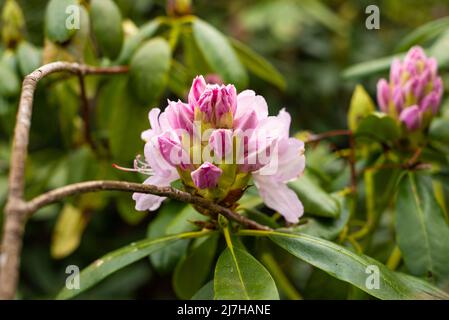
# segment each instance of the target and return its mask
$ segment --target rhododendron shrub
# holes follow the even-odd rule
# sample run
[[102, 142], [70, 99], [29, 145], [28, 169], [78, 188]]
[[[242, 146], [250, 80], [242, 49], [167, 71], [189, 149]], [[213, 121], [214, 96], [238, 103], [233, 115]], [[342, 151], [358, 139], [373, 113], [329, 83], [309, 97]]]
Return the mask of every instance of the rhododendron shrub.
[[[166, 15], [161, 16], [164, 1], [47, 0], [44, 19], [37, 1], [1, 1], [0, 86], [0, 174], [0, 225], [2, 229], [0, 248], [0, 300], [24, 298], [143, 299], [149, 298], [238, 300], [304, 299], [449, 299], [449, 104], [447, 97], [449, 58], [448, 17], [418, 27], [420, 21], [448, 11], [449, 7], [426, 1], [414, 1], [414, 5], [401, 6], [399, 1], [380, 1], [380, 10], [374, 10], [364, 25], [361, 1], [232, 1], [214, 1], [213, 11], [209, 1], [166, 0]], [[379, 13], [382, 19], [380, 30], [365, 30]], [[177, 315], [188, 315], [188, 301]], [[419, 27], [404, 35], [405, 28]], [[229, 29], [238, 39], [223, 33]]]

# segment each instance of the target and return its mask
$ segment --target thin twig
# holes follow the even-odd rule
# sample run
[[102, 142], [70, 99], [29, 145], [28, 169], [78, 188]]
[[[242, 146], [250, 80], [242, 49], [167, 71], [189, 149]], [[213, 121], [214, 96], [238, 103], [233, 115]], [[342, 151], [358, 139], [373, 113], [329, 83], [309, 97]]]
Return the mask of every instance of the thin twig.
[[241, 215], [236, 213], [230, 209], [219, 205], [204, 198], [170, 187], [164, 187], [121, 181], [102, 180], [98, 181], [90, 181], [72, 184], [53, 190], [36, 197], [27, 203], [27, 210], [29, 215], [46, 205], [56, 202], [66, 197], [82, 193], [111, 190], [151, 194], [193, 204], [218, 214], [220, 214], [251, 229], [260, 230], [271, 230], [270, 228], [262, 225]]

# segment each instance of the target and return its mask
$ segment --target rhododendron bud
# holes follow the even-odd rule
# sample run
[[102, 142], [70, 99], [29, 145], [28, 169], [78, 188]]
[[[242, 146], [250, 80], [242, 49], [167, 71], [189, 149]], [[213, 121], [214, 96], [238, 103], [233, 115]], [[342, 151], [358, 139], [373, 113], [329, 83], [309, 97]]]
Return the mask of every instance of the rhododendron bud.
[[236, 99], [236, 90], [233, 85], [223, 86], [213, 85], [211, 86], [207, 86], [198, 100], [197, 119], [211, 125], [216, 128], [232, 128], [233, 120], [237, 102]]
[[229, 129], [218, 129], [213, 131], [209, 139], [209, 144], [214, 154], [215, 159], [221, 159], [227, 155], [232, 154], [233, 150], [233, 131]]
[[379, 80], [377, 87], [377, 99], [381, 110], [386, 113], [402, 122], [409, 131], [413, 131], [427, 128], [431, 119], [438, 111], [440, 105], [443, 92], [442, 80], [437, 73], [437, 61], [433, 58], [428, 58], [421, 47], [416, 46], [411, 48], [402, 62], [398, 59], [393, 60], [390, 70], [390, 77], [389, 82], [384, 79]]
[[[296, 223], [303, 212], [302, 205], [297, 196], [287, 185], [290, 180], [298, 178], [305, 169], [304, 145], [301, 141], [289, 137], [291, 117], [285, 110], [281, 110], [278, 116], [268, 116], [268, 107], [264, 98], [249, 89], [237, 95], [234, 85], [207, 84], [201, 75], [193, 80], [187, 103], [169, 101], [166, 109], [163, 113], [158, 109], [151, 110], [149, 116], [151, 128], [142, 133], [142, 138], [146, 141], [145, 150], [145, 161], [136, 160], [137, 171], [152, 175], [144, 183], [166, 186], [179, 178], [187, 191], [230, 208], [235, 208], [236, 203], [243, 194], [252, 178], [267, 206], [283, 215], [288, 222]], [[136, 210], [156, 210], [164, 198], [137, 193], [132, 196], [136, 201]]]
[[173, 129], [181, 129], [186, 131], [190, 133], [192, 132], [194, 117], [194, 110], [192, 106], [188, 104], [182, 103], [181, 101], [175, 102], [169, 101], [169, 104], [166, 110], [167, 118], [170, 125]]
[[219, 179], [223, 172], [221, 169], [209, 162], [205, 162], [197, 169], [191, 173], [192, 179], [196, 187], [200, 189], [213, 188], [217, 186]]

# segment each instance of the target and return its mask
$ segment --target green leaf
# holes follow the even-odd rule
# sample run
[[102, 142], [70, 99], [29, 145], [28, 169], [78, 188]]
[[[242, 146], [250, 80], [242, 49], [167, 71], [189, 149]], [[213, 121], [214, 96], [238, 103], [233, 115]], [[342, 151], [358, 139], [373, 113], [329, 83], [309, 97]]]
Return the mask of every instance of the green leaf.
[[[167, 274], [173, 270], [178, 262], [185, 253], [189, 244], [189, 240], [181, 240], [166, 246], [148, 257], [149, 258], [153, 266], [159, 274]], [[170, 234], [167, 230], [170, 224], [180, 213], [185, 205], [183, 203], [171, 200], [164, 204], [157, 214], [156, 218], [148, 225], [147, 235], [149, 239], [156, 239]]]
[[333, 197], [327, 193], [311, 179], [308, 175], [305, 175], [294, 181], [289, 183], [289, 187], [297, 193], [299, 198], [303, 204], [305, 212], [314, 215], [324, 217], [329, 217], [333, 218], [337, 217], [340, 213], [340, 208], [337, 201]]
[[[426, 291], [419, 290], [424, 286], [421, 280], [411, 277], [405, 278], [401, 275], [388, 269], [386, 266], [367, 256], [357, 254], [332, 242], [305, 234], [292, 234], [277, 232], [267, 233], [270, 238], [277, 244], [298, 258], [328, 273], [332, 276], [336, 278], [349, 283], [377, 298], [397, 300], [402, 299], [449, 299], [447, 294], [430, 285], [426, 285]], [[378, 271], [379, 286], [366, 286], [375, 284], [373, 271]]]
[[209, 219], [208, 217], [197, 212], [195, 208], [192, 205], [188, 204], [184, 206], [184, 207], [168, 225], [167, 228], [167, 234], [175, 234], [190, 231], [196, 230], [199, 228], [192, 222], [199, 221], [205, 221]]
[[205, 75], [213, 72], [212, 68], [210, 67], [203, 54], [198, 47], [193, 36], [191, 28], [184, 28], [181, 37], [183, 48], [183, 61], [186, 66], [188, 71], [190, 72], [191, 78], [195, 77], [197, 75]]
[[22, 76], [26, 76], [35, 70], [42, 65], [42, 50], [37, 48], [32, 44], [23, 40], [17, 47], [17, 57], [19, 66]]
[[341, 213], [337, 219], [321, 218], [304, 218], [307, 223], [299, 225], [292, 230], [293, 233], [301, 233], [310, 235], [322, 238], [328, 240], [333, 240], [341, 233], [343, 229], [346, 225], [349, 220], [350, 216], [350, 209], [349, 207], [352, 200], [348, 198], [347, 199], [340, 196], [339, 197], [335, 196], [339, 203], [341, 209]]
[[168, 81], [168, 73], [170, 68], [171, 54], [170, 48], [168, 42], [162, 38], [156, 38], [148, 41], [136, 52], [132, 59], [130, 64], [131, 88], [138, 98], [141, 101], [147, 104], [155, 102], [159, 98], [166, 86]]
[[437, 281], [449, 279], [449, 227], [446, 222], [444, 217], [444, 213], [434, 196], [431, 178], [427, 175], [422, 173], [409, 173], [404, 176], [399, 185], [397, 197], [395, 227], [396, 225], [397, 241], [407, 267], [413, 275], [434, 277]]
[[90, 13], [92, 28], [98, 46], [102, 53], [109, 58], [112, 59], [116, 58], [120, 53], [123, 43], [124, 35], [122, 25], [122, 18], [120, 10], [112, 0], [92, 0], [90, 6]]
[[401, 40], [397, 46], [397, 51], [401, 52], [402, 51], [408, 50], [411, 46], [425, 43], [425, 42], [434, 38], [449, 28], [449, 17], [444, 17], [444, 18], [433, 20], [415, 29]]
[[214, 281], [215, 299], [218, 300], [277, 300], [279, 297], [276, 286], [272, 277], [262, 264], [247, 252], [242, 249], [234, 247], [228, 247], [223, 251], [218, 260], [215, 271]]
[[208, 235], [213, 233], [213, 231], [200, 231], [198, 232], [192, 232], [168, 236], [156, 239], [147, 239], [134, 243], [112, 252], [95, 261], [86, 268], [80, 273], [80, 283], [81, 285], [79, 290], [72, 290], [65, 287], [58, 294], [57, 299], [69, 299], [90, 288], [111, 274], [159, 250], [168, 244], [183, 239], [196, 238]]
[[264, 80], [276, 86], [281, 90], [285, 90], [287, 85], [285, 79], [281, 73], [267, 60], [263, 57], [241, 42], [230, 37], [230, 41], [240, 60], [248, 70], [252, 72], [259, 77]]
[[19, 78], [14, 69], [9, 66], [6, 61], [2, 60], [0, 63], [0, 96], [7, 97], [15, 96], [19, 92], [20, 88], [20, 83]]
[[431, 47], [427, 50], [428, 54], [436, 59], [438, 63], [439, 68], [446, 67], [449, 65], [449, 58], [448, 54], [449, 46], [449, 29], [444, 32], [444, 33], [440, 35]]
[[449, 119], [447, 118], [437, 118], [432, 121], [432, 122], [430, 126], [429, 133], [429, 137], [432, 139], [437, 140], [446, 144], [449, 144]]
[[360, 137], [372, 139], [376, 140], [380, 142], [391, 142], [399, 139], [400, 135], [400, 129], [395, 120], [389, 116], [383, 113], [375, 112], [361, 120], [357, 129], [355, 133], [356, 137]]
[[69, 255], [78, 248], [81, 241], [81, 237], [86, 226], [87, 221], [81, 210], [69, 204], [65, 204], [63, 209], [59, 216], [53, 231], [51, 246], [51, 255], [53, 258], [60, 259]]
[[47, 37], [52, 41], [58, 43], [63, 43], [71, 39], [72, 36], [76, 33], [76, 29], [71, 29], [66, 27], [66, 23], [71, 13], [68, 9], [71, 6], [78, 6], [77, 0], [50, 0], [47, 5], [46, 13], [45, 18], [45, 32]]
[[214, 300], [214, 280], [212, 280], [207, 283], [199, 290], [195, 293], [195, 295], [190, 299], [193, 300]]
[[390, 56], [359, 63], [345, 69], [342, 74], [343, 78], [349, 79], [356, 78], [361, 78], [366, 76], [383, 72], [388, 71], [392, 62], [395, 58], [403, 58], [406, 54], [398, 54], [396, 55]]
[[132, 56], [143, 42], [151, 38], [157, 31], [160, 26], [160, 19], [155, 19], [146, 23], [140, 27], [139, 31], [128, 38], [126, 38], [122, 47], [120, 54], [115, 63], [116, 65], [128, 64]]
[[136, 157], [136, 155], [142, 152], [144, 143], [140, 137], [142, 131], [148, 128], [148, 109], [143, 108], [131, 95], [127, 88], [129, 82], [125, 77], [117, 86], [117, 92], [111, 92], [104, 91], [103, 94], [109, 94], [116, 97], [109, 106], [111, 115], [108, 122], [109, 142], [110, 148], [114, 161], [129, 163]]
[[148, 216], [149, 211], [138, 211], [134, 208], [135, 206], [135, 202], [129, 194], [125, 194], [117, 196], [116, 200], [117, 208], [118, 212], [123, 220], [130, 225], [134, 226], [139, 224], [144, 219]]
[[192, 251], [184, 259], [180, 260], [173, 275], [173, 287], [175, 292], [180, 299], [190, 299], [203, 286], [211, 272], [212, 268], [212, 264], [216, 253], [218, 239], [218, 235], [212, 235], [209, 237], [194, 240]]
[[371, 98], [362, 85], [357, 85], [352, 96], [349, 110], [348, 115], [348, 125], [350, 130], [355, 131], [357, 128], [360, 122], [363, 118], [376, 111], [375, 105]]
[[242, 89], [247, 86], [248, 78], [246, 71], [242, 65], [233, 49], [225, 36], [215, 28], [206, 22], [196, 18], [193, 24], [193, 33], [197, 44], [204, 57], [213, 70], [219, 74], [225, 83], [233, 83], [238, 89]]

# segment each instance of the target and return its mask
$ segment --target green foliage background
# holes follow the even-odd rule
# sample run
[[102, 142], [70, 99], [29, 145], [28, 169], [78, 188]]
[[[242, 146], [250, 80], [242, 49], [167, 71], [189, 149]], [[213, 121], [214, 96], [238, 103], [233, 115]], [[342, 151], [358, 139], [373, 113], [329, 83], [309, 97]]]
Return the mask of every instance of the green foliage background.
[[[13, 50], [0, 46], [0, 208], [5, 204], [10, 143], [17, 107], [20, 79], [46, 60], [82, 61], [94, 65], [131, 64], [131, 76], [88, 77], [86, 85], [91, 109], [92, 138], [95, 148], [84, 138], [77, 79], [54, 76], [41, 84], [36, 94], [27, 167], [27, 197], [73, 182], [96, 179], [116, 179], [141, 182], [143, 177], [112, 169], [112, 163], [130, 167], [135, 155], [144, 151], [139, 132], [148, 127], [147, 113], [152, 106], [165, 107], [166, 98], [183, 98], [194, 75], [221, 70], [222, 79], [235, 82], [239, 88], [249, 87], [265, 97], [272, 114], [284, 106], [292, 115], [292, 133], [302, 130], [320, 132], [347, 127], [347, 114], [356, 84], [362, 84], [370, 96], [374, 98], [376, 81], [386, 73], [390, 60], [373, 60], [406, 51], [413, 44], [418, 43], [433, 51], [445, 70], [449, 61], [445, 47], [435, 39], [449, 29], [448, 21], [433, 27], [436, 31], [413, 36], [418, 27], [449, 14], [449, 4], [445, 1], [376, 1], [381, 13], [381, 30], [367, 30], [365, 8], [374, 1], [313, 0], [245, 1], [194, 1], [194, 14], [202, 19], [185, 28], [181, 25], [159, 26], [156, 17], [165, 16], [165, 1], [149, 0], [116, 0], [120, 13], [105, 7], [91, 8], [91, 18], [106, 19], [112, 26], [90, 24], [94, 34], [103, 36], [89, 41], [79, 31], [74, 38], [58, 29], [53, 35], [46, 14], [47, 0], [19, 0], [26, 22], [22, 43]], [[189, 220], [198, 220], [203, 217], [181, 203], [169, 202], [157, 212], [147, 213], [136, 212], [130, 195], [108, 192], [79, 196], [40, 210], [27, 226], [21, 265], [20, 298], [54, 298], [64, 285], [66, 265], [85, 266], [104, 254], [138, 240], [152, 239], [193, 230]], [[234, 298], [217, 276], [234, 263], [228, 249], [218, 258], [226, 246], [223, 239], [211, 235], [206, 241], [185, 239], [171, 243], [166, 248], [115, 273], [96, 286], [81, 294], [79, 298], [186, 298], [207, 293], [215, 263], [215, 295], [221, 298]], [[282, 251], [266, 238], [258, 242], [246, 238], [244, 245], [252, 250], [261, 262], [255, 261], [236, 241], [234, 255], [262, 280], [271, 278], [261, 263], [269, 270], [280, 289], [281, 298], [306, 298], [365, 299], [371, 296], [358, 289], [362, 279], [349, 279], [328, 269], [318, 247], [311, 246], [306, 235], [290, 239], [272, 235], [273, 241], [288, 251]], [[301, 182], [292, 182], [292, 188], [299, 194], [312, 218], [308, 224], [295, 227], [302, 233], [337, 242], [349, 219], [348, 204], [335, 194], [349, 185], [349, 168], [333, 150], [347, 151], [348, 139], [338, 138], [308, 151], [307, 174]], [[389, 197], [397, 184], [399, 173], [392, 169], [381, 173], [367, 173], [362, 178], [356, 219], [361, 220], [372, 211], [377, 230], [355, 245], [345, 241], [339, 244], [348, 248], [348, 265], [357, 259], [350, 255], [360, 244], [365, 254], [385, 264], [397, 241], [419, 252], [421, 238], [404, 240], [418, 222], [408, 220], [407, 213], [418, 209], [407, 196], [414, 182], [429, 178], [409, 176], [401, 180], [400, 190], [405, 190], [395, 204], [404, 217], [395, 223], [393, 217], [394, 205]], [[428, 243], [435, 246], [436, 262], [432, 283], [444, 289], [448, 279], [448, 244]], [[421, 232], [447, 235], [447, 207], [443, 205], [440, 214], [434, 209], [424, 208], [428, 229]], [[259, 202], [251, 193], [243, 202], [248, 215], [274, 227], [279, 224]], [[441, 196], [435, 205], [448, 204], [447, 153], [441, 152], [443, 171], [436, 179]], [[410, 264], [414, 257], [404, 256], [406, 264], [399, 264], [399, 271], [426, 278], [426, 261]], [[363, 128], [382, 126], [385, 141], [397, 138], [389, 123], [370, 116]], [[251, 287], [251, 298], [273, 298], [278, 294], [275, 287], [263, 290]], [[211, 25], [231, 39], [229, 50], [213, 43], [217, 38]], [[375, 151], [357, 164], [361, 169], [374, 164], [381, 158]], [[449, 134], [435, 129], [434, 133], [444, 145]], [[112, 24], [121, 15], [125, 23], [124, 32]], [[418, 195], [429, 198], [426, 203], [437, 200], [424, 189]], [[189, 270], [196, 270], [198, 275], [188, 284]], [[397, 297], [385, 291], [378, 298]], [[199, 258], [203, 263], [204, 271], [196, 265]], [[304, 256], [304, 250], [310, 250], [311, 256]], [[402, 276], [394, 281], [408, 282]], [[408, 287], [399, 293], [407, 296]], [[447, 129], [445, 120], [439, 126]]]

